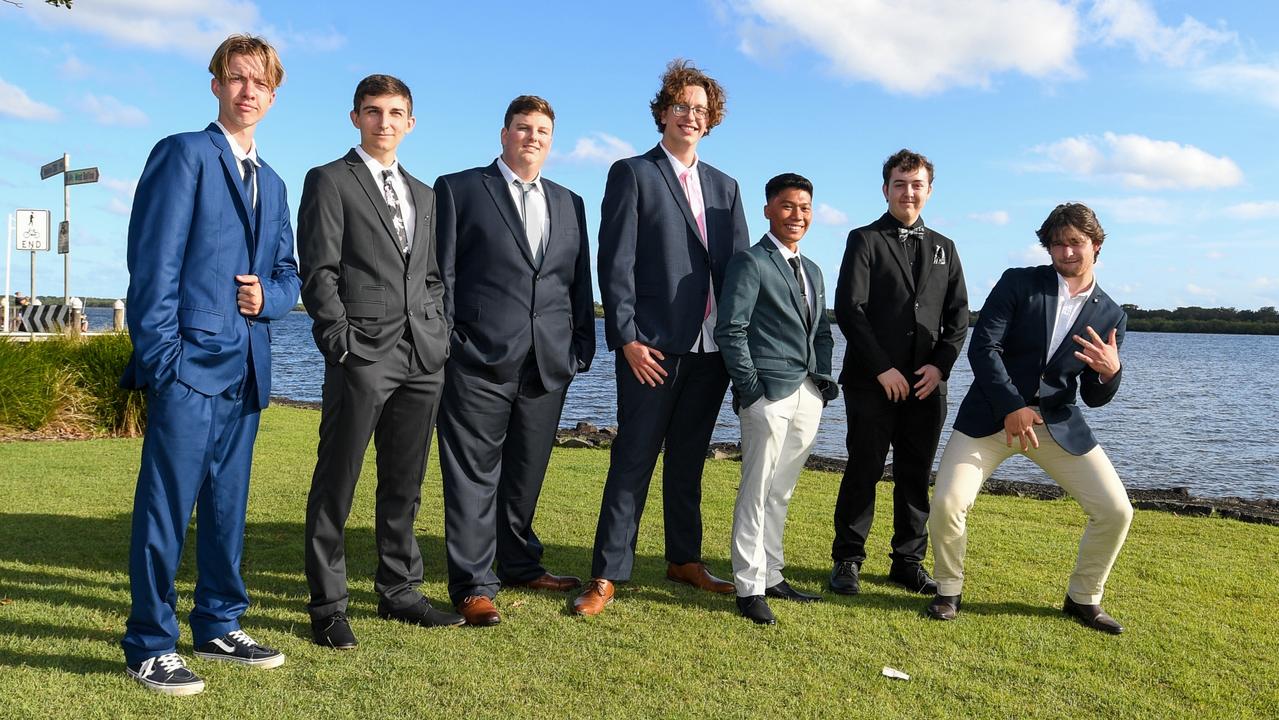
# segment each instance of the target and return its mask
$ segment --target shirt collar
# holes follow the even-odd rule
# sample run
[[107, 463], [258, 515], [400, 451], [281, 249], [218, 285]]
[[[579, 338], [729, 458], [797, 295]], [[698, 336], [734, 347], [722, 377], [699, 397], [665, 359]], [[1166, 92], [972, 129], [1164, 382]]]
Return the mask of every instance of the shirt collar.
[[247, 152], [243, 150], [228, 130], [218, 121], [214, 122], [222, 132], [228, 141], [230, 149], [238, 162], [249, 159], [256, 168], [261, 166], [256, 150], [256, 142]]
[[[514, 173], [514, 172], [505, 162], [500, 156], [496, 160], [497, 166], [504, 177], [508, 186], [516, 182], [524, 183], [525, 181]], [[531, 181], [539, 193], [543, 191], [540, 173]]]
[[682, 176], [685, 172], [692, 171], [695, 176], [697, 173], [699, 160], [695, 155], [693, 164], [687, 167], [667, 149], [664, 145], [659, 142], [659, 146], [666, 155], [674, 170], [677, 178]]
[[1097, 282], [1094, 275], [1093, 281], [1086, 290], [1072, 297], [1071, 293], [1064, 277], [1059, 273], [1057, 273], [1058, 294], [1059, 298], [1065, 301], [1073, 301], [1080, 302], [1089, 298], [1095, 290]]
[[783, 244], [769, 231], [765, 234], [774, 244], [778, 250], [782, 253], [783, 258], [789, 261], [790, 258], [795, 257], [800, 257], [799, 252], [793, 252]]
[[376, 176], [380, 177], [382, 172], [386, 170], [392, 170], [398, 177], [399, 171], [398, 160], [393, 160], [389, 166], [385, 166], [379, 161], [366, 152], [362, 147], [357, 145], [354, 149], [366, 165]]

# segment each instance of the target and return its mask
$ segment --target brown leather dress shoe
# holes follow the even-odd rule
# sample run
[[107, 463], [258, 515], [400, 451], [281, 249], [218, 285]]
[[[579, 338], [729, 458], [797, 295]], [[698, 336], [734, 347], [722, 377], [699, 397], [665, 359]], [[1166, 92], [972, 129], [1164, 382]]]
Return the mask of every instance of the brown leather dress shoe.
[[615, 591], [614, 583], [606, 579], [600, 578], [592, 578], [586, 586], [582, 593], [575, 598], [570, 606], [574, 615], [593, 616], [600, 614], [607, 605], [612, 602]]
[[466, 598], [457, 608], [466, 621], [468, 625], [480, 627], [494, 626], [500, 623], [501, 619], [500, 615], [490, 599], [484, 596], [474, 595]]
[[691, 562], [683, 564], [668, 563], [666, 575], [667, 579], [692, 586], [705, 591], [722, 594], [730, 594], [735, 592], [734, 585], [710, 574], [703, 562]]
[[579, 588], [582, 584], [580, 578], [573, 576], [559, 576], [548, 573], [528, 581], [516, 583], [507, 583], [506, 587], [510, 587], [557, 592], [565, 592]]
[[1101, 606], [1096, 604], [1078, 604], [1067, 595], [1062, 608], [1063, 613], [1075, 618], [1084, 625], [1092, 629], [1111, 634], [1121, 634], [1124, 629], [1115, 619], [1102, 610]]

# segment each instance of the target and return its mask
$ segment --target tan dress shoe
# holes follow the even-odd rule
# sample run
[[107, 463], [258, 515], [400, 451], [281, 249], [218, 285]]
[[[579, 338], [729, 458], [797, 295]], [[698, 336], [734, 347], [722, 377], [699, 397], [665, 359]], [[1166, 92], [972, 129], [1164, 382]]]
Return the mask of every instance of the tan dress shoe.
[[573, 614], [587, 616], [594, 616], [600, 614], [606, 606], [612, 602], [615, 591], [614, 583], [606, 579], [600, 578], [592, 578], [581, 594], [574, 599], [571, 606]]
[[555, 592], [565, 592], [579, 588], [582, 584], [580, 578], [573, 576], [559, 576], [548, 573], [528, 581], [516, 583], [507, 583], [506, 587], [512, 587]]
[[465, 619], [468, 625], [480, 627], [494, 626], [500, 623], [501, 619], [500, 615], [490, 599], [484, 596], [477, 595], [466, 598], [458, 607], [458, 611]]
[[735, 593], [735, 589], [733, 584], [710, 574], [703, 562], [691, 562], [683, 564], [668, 563], [666, 577], [670, 580], [695, 587], [708, 592], [723, 594]]

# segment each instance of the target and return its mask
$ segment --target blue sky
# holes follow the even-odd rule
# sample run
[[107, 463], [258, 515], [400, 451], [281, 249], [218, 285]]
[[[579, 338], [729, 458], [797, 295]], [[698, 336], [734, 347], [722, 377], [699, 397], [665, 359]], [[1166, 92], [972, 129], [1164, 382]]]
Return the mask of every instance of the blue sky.
[[[1099, 268], [1100, 281], [1116, 299], [1149, 308], [1195, 305], [1247, 308], [1279, 305], [1279, 246], [1271, 230], [1279, 216], [1279, 11], [1268, 3], [1233, 1], [1199, 3], [1140, 0], [722, 0], [633, 3], [385, 3], [204, 0], [81, 0], [69, 11], [26, 0], [22, 8], [0, 3], [0, 212], [45, 207], [62, 219], [61, 182], [38, 180], [38, 167], [69, 151], [73, 167], [98, 166], [103, 181], [72, 189], [71, 294], [121, 298], [128, 283], [123, 253], [132, 191], [150, 149], [161, 136], [204, 127], [217, 112], [206, 67], [213, 49], [229, 32], [254, 31], [278, 45], [288, 76], [257, 135], [260, 153], [284, 177], [295, 209], [306, 169], [341, 156], [359, 137], [347, 118], [355, 83], [370, 72], [397, 74], [414, 90], [417, 125], [399, 152], [406, 169], [424, 180], [493, 160], [504, 110], [511, 97], [528, 92], [548, 98], [558, 112], [554, 148], [544, 174], [583, 195], [593, 229], [610, 161], [651, 147], [659, 138], [647, 109], [666, 61], [686, 56], [720, 80], [729, 94], [728, 117], [702, 142], [700, 156], [740, 181], [753, 237], [764, 233], [763, 184], [780, 171], [800, 172], [814, 181], [818, 220], [800, 246], [834, 282], [848, 229], [875, 220], [884, 210], [879, 169], [883, 158], [902, 146], [924, 152], [938, 167], [925, 222], [957, 241], [975, 308], [1005, 267], [1047, 262], [1032, 233], [1055, 204], [1073, 199], [1093, 205], [1108, 233]], [[62, 261], [55, 253], [41, 253], [36, 288], [42, 295], [62, 292]], [[29, 253], [13, 253], [12, 288], [28, 289]]]

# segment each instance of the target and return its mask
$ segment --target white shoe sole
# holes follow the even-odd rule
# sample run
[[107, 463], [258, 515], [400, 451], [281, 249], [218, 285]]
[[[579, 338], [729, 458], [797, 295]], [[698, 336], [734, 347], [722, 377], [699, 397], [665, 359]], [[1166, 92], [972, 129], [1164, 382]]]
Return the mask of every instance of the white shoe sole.
[[194, 655], [199, 658], [209, 660], [232, 662], [256, 668], [265, 669], [274, 668], [284, 664], [286, 659], [285, 655], [281, 653], [271, 656], [254, 660], [248, 660], [218, 653], [203, 653], [199, 651], [194, 651]]
[[148, 690], [161, 694], [171, 696], [186, 696], [198, 694], [204, 691], [205, 685], [203, 680], [182, 684], [164, 684], [152, 682], [137, 675], [130, 670], [125, 670], [128, 675]]

